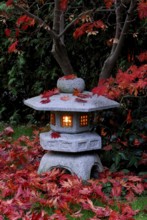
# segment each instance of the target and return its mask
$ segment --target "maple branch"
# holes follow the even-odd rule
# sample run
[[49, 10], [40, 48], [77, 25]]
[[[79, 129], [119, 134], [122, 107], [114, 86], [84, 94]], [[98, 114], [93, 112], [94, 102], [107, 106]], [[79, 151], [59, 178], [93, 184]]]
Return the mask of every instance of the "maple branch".
[[80, 14], [67, 25], [63, 31], [59, 34], [59, 38], [63, 36], [68, 29], [79, 19], [84, 15], [92, 13], [94, 10], [93, 8], [92, 10], [90, 10], [83, 12]]
[[126, 18], [118, 40], [116, 45], [115, 46], [112, 50], [109, 56], [105, 61], [101, 71], [99, 79], [105, 79], [110, 77], [111, 73], [112, 70], [117, 60], [122, 48], [124, 41], [125, 36], [127, 33], [129, 26], [132, 21], [132, 19], [131, 19], [135, 8], [137, 4], [137, 0], [131, 0], [129, 8], [127, 12]]
[[118, 43], [119, 38], [121, 33], [121, 27], [122, 15], [121, 17], [122, 13], [122, 9], [124, 6], [122, 5], [120, 0], [116, 0], [115, 2], [115, 6], [116, 20], [116, 29], [115, 36], [113, 41], [113, 45], [111, 51], [111, 53], [112, 55], [115, 50]]
[[48, 32], [52, 39], [54, 39], [58, 38], [58, 35], [53, 31], [51, 29], [49, 26], [49, 25], [46, 24], [42, 19], [35, 15], [30, 12], [22, 7], [18, 5], [13, 2], [13, 6], [20, 11], [24, 13], [30, 17], [34, 19], [35, 19], [35, 22], [36, 20], [38, 24], [39, 22], [40, 27], [42, 27]]
[[79, 19], [84, 15], [89, 14], [96, 12], [107, 12], [111, 11], [111, 12], [115, 10], [111, 9], [104, 9], [100, 8], [98, 9], [93, 9], [85, 11], [81, 13], [67, 25], [63, 31], [58, 35], [59, 39], [62, 35], [64, 35], [67, 30]]

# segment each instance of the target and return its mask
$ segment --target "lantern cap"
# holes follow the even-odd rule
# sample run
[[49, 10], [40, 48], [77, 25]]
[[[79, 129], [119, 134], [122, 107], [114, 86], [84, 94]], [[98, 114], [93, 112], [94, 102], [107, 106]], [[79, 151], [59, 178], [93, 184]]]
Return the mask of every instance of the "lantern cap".
[[31, 98], [24, 100], [24, 104], [36, 110], [47, 111], [58, 111], [77, 112], [91, 112], [99, 110], [108, 109], [118, 107], [121, 105], [118, 102], [114, 101], [103, 96], [94, 95], [92, 94], [94, 93], [85, 91], [85, 92], [82, 93], [86, 95], [84, 98], [79, 98], [70, 93], [60, 93], [56, 95], [51, 96], [50, 98], [50, 102], [46, 103], [42, 103], [42, 97], [40, 96], [42, 95]]

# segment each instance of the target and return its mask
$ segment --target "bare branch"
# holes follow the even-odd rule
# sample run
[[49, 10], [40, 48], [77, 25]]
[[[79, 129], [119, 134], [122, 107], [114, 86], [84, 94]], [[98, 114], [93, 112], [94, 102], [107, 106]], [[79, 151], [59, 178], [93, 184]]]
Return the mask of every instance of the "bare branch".
[[113, 51], [105, 61], [101, 72], [100, 75], [100, 79], [105, 79], [110, 77], [111, 73], [112, 70], [116, 62], [121, 50], [123, 46], [124, 39], [130, 24], [132, 21], [132, 17], [134, 10], [135, 7], [137, 3], [137, 0], [131, 0], [129, 8], [127, 12], [126, 18], [118, 40], [118, 42], [114, 50]]

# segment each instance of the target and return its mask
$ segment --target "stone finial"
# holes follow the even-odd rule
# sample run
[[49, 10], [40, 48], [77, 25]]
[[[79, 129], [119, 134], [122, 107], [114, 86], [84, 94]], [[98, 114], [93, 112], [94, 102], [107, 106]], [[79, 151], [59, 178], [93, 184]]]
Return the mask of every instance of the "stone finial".
[[73, 93], [74, 91], [74, 89], [78, 89], [81, 92], [83, 92], [85, 88], [85, 83], [83, 79], [82, 78], [74, 77], [68, 78], [68, 76], [66, 77], [67, 76], [63, 77], [62, 77], [58, 79], [57, 84], [57, 88], [61, 91], [59, 92], [66, 93]]

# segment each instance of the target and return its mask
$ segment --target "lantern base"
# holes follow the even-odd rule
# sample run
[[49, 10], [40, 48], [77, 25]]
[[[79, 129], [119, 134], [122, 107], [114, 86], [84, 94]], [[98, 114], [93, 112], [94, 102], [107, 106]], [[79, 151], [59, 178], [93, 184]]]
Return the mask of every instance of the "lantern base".
[[48, 152], [42, 157], [38, 171], [39, 174], [50, 170], [56, 167], [57, 168], [58, 167], [63, 168], [67, 170], [73, 175], [75, 174], [76, 175], [84, 180], [87, 180], [93, 177], [97, 176], [98, 172], [102, 172], [103, 171], [103, 167], [101, 163], [100, 159], [97, 153], [93, 152], [81, 153], [75, 153], [77, 154], [71, 153], [52, 152]]

